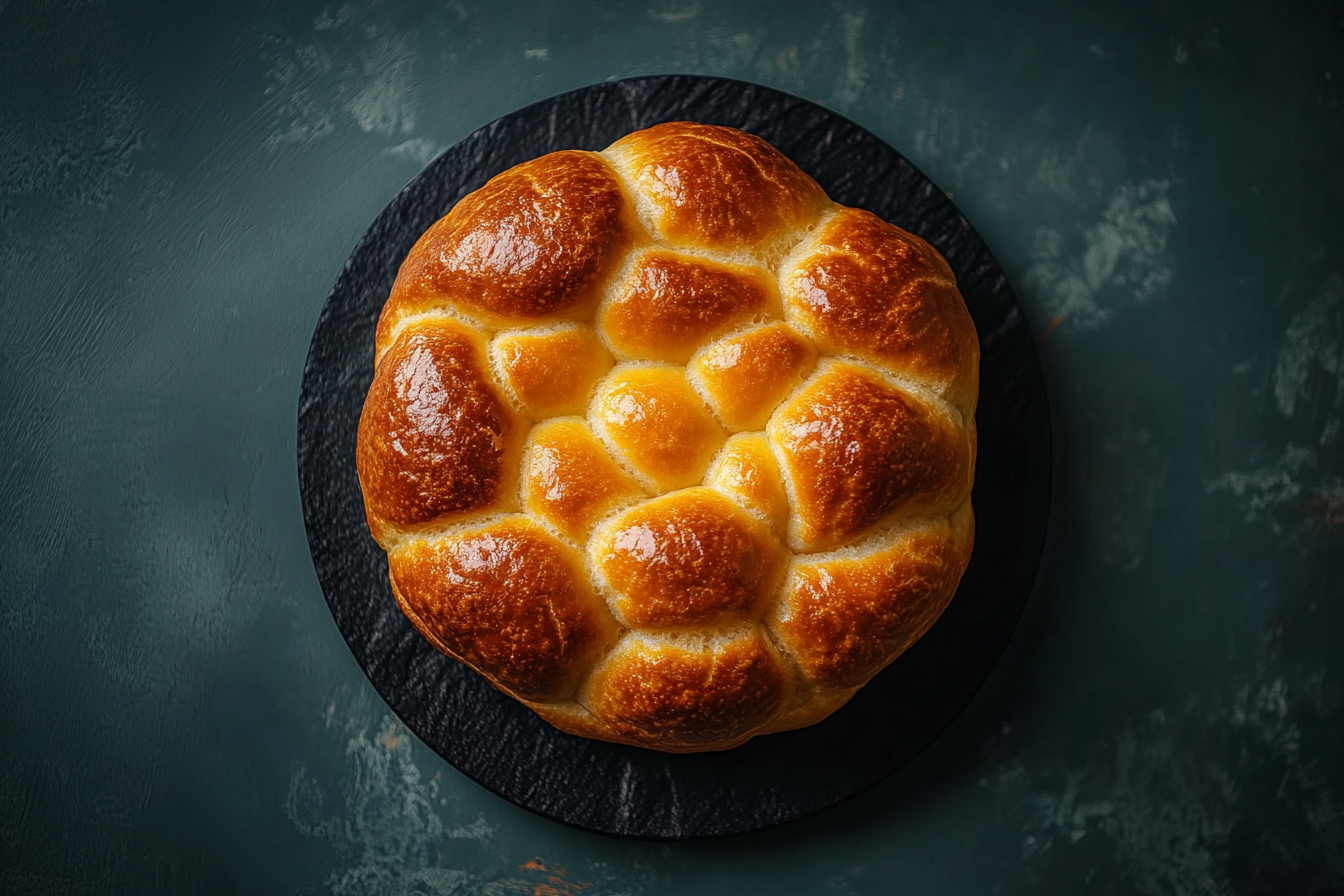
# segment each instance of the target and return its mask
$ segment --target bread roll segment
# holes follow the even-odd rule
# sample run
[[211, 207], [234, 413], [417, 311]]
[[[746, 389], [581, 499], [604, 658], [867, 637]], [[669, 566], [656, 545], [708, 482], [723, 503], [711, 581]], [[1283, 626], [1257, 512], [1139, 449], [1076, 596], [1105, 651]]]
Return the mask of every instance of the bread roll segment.
[[501, 383], [533, 421], [541, 421], [553, 416], [583, 414], [596, 382], [613, 366], [613, 359], [591, 326], [569, 324], [538, 329], [513, 330], [498, 334], [490, 346], [491, 357]]
[[622, 460], [657, 494], [698, 484], [715, 453], [728, 437], [704, 403], [687, 381], [683, 367], [623, 365], [614, 369], [598, 387], [589, 415], [595, 430]]
[[608, 511], [645, 495], [637, 481], [618, 466], [594, 436], [584, 420], [577, 418], [559, 418], [536, 426], [532, 429], [524, 457], [523, 505], [526, 511], [550, 524], [564, 536], [583, 543], [595, 522]]
[[789, 514], [788, 496], [768, 439], [763, 433], [742, 433], [732, 437], [714, 460], [706, 477], [706, 484], [725, 492], [746, 509], [763, 515], [775, 533], [782, 539], [785, 532]]
[[780, 455], [796, 504], [789, 544], [799, 551], [819, 551], [847, 542], [897, 512], [949, 513], [962, 503], [969, 489], [972, 451], [968, 435], [957, 419], [936, 403], [919, 398], [855, 363], [831, 360], [772, 417], [766, 432]]
[[865, 212], [836, 205], [798, 167], [762, 139], [732, 129], [680, 122], [632, 133], [599, 154], [564, 150], [514, 167], [462, 200], [418, 241], [403, 264], [378, 324], [374, 379], [360, 421], [356, 463], [372, 535], [388, 553], [393, 594], [423, 636], [564, 731], [673, 753], [728, 749], [760, 734], [800, 727], [823, 720], [928, 630], [954, 595], [972, 548], [978, 339], [948, 264], [926, 242]]
[[631, 631], [590, 676], [579, 699], [616, 739], [673, 752], [688, 752], [737, 746], [778, 713], [788, 694], [790, 683], [775, 651], [759, 624], [750, 624], [711, 634], [677, 633], [670, 635], [640, 631]]
[[688, 366], [688, 374], [727, 427], [735, 431], [754, 431], [762, 429], [779, 402], [801, 383], [802, 378], [815, 366], [818, 351], [810, 342], [787, 324], [777, 323], [753, 329], [707, 345], [698, 352]]
[[722, 624], [738, 618], [759, 618], [764, 602], [773, 595], [784, 568], [785, 552], [766, 525], [752, 518], [725, 496], [709, 488], [699, 487], [673, 492], [629, 509], [605, 523], [591, 542], [590, 562], [613, 593], [618, 620], [630, 628], [651, 629]]
[[619, 629], [593, 591], [580, 556], [526, 517], [510, 517], [485, 526], [434, 537], [412, 539], [389, 552], [390, 573], [394, 591], [404, 612], [433, 643], [445, 652], [472, 666], [511, 694], [527, 699], [572, 697], [583, 672], [618, 638]]
[[693, 250], [732, 253], [754, 253], [768, 258], [797, 242], [797, 232], [811, 226], [830, 202], [818, 184], [763, 139], [733, 129], [681, 122], [657, 125], [621, 138], [603, 153], [627, 184], [641, 218], [659, 242]]
[[812, 240], [786, 264], [780, 275], [786, 317], [812, 336], [828, 354], [852, 354], [867, 358], [900, 375], [908, 376], [946, 394], [969, 417], [973, 415], [978, 385], [979, 346], [975, 330], [947, 262], [925, 241], [887, 223], [868, 212], [846, 208], [832, 217]]
[[949, 603], [968, 559], [973, 537], [973, 517], [967, 503], [948, 520], [932, 520], [873, 539], [873, 544], [798, 560], [780, 599], [774, 606], [769, 625], [797, 660], [808, 681], [837, 688], [858, 688], [923, 635]]
[[448, 306], [491, 327], [551, 320], [590, 318], [602, 285], [631, 243], [633, 223], [620, 183], [606, 163], [595, 154], [567, 150], [526, 162], [497, 176], [479, 190], [464, 198], [419, 239], [402, 265], [379, 323], [378, 338], [380, 345], [400, 318], [410, 313]]
[[775, 282], [757, 269], [736, 265], [721, 265], [656, 249], [640, 256], [610, 302], [599, 315], [599, 325], [617, 351], [627, 359], [650, 359], [684, 364], [705, 341], [753, 319], [779, 319], [780, 311]]
[[371, 530], [384, 546], [396, 527], [409, 527], [465, 513], [514, 508], [516, 504], [516, 449], [526, 429], [501, 396], [491, 377], [481, 336], [448, 319], [403, 333], [380, 363], [363, 409], [358, 433], [357, 464]]

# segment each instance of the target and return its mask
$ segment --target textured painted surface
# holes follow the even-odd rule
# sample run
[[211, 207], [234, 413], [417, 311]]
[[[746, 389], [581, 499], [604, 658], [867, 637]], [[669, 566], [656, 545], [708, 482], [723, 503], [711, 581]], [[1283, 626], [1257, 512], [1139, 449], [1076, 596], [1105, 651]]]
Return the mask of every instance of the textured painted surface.
[[[1308, 893], [1337, 891], [1344, 879], [1344, 613], [1338, 583], [1344, 570], [1344, 226], [1344, 12], [1337, 2], [1277, 11], [1234, 4], [1128, 4], [1084, 12], [1061, 4], [657, 4], [624, 8], [496, 3], [160, 6], [0, 1], [0, 355], [0, 889], [17, 892], [234, 891], [485, 893], [892, 892]], [[333, 278], [374, 215], [439, 150], [522, 104], [599, 80], [684, 70], [755, 80], [826, 104], [877, 133], [950, 191], [1006, 268], [1040, 337], [1056, 420], [1056, 502], [1038, 589], [1006, 657], [968, 712], [915, 764], [857, 801], [778, 831], [710, 843], [643, 846], [575, 832], [534, 817], [475, 788], [400, 728], [358, 670], [321, 599], [303, 535], [294, 462], [294, 410], [307, 340]]]

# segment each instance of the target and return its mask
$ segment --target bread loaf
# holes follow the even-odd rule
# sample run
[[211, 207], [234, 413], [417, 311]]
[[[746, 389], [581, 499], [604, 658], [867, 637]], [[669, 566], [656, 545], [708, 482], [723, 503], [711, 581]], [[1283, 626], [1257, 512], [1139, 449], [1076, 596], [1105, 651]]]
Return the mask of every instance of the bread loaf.
[[462, 200], [418, 240], [401, 268], [378, 324], [374, 377], [358, 429], [357, 465], [371, 534], [388, 553], [393, 594], [424, 637], [566, 732], [677, 753], [731, 748], [756, 735], [810, 725], [828, 716], [932, 626], [951, 598], [970, 557], [979, 349], [975, 330], [946, 261], [924, 241], [866, 212], [833, 204], [818, 184], [764, 140], [730, 128], [671, 122], [631, 134], [600, 153], [560, 151], [511, 168]]

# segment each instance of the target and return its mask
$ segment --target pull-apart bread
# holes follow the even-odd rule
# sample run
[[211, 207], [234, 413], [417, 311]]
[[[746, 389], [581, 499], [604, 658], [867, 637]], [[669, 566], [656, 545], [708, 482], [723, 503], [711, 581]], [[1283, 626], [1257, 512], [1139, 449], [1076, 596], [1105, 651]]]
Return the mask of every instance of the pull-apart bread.
[[358, 468], [371, 534], [388, 553], [392, 590], [406, 616], [432, 643], [566, 732], [678, 753], [731, 748], [759, 734], [807, 726], [825, 718], [926, 632], [949, 603], [971, 555], [979, 351], [976, 331], [946, 261], [924, 241], [863, 211], [834, 204], [814, 180], [761, 138], [723, 127], [671, 122], [628, 135], [600, 153], [561, 151], [518, 165], [463, 199], [419, 239], [404, 262], [377, 326], [376, 370], [358, 430]]

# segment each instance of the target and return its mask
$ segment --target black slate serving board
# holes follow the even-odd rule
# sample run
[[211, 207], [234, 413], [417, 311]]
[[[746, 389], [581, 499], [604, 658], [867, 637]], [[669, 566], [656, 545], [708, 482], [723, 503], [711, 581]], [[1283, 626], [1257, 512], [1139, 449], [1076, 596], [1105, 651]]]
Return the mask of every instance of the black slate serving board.
[[[460, 771], [505, 799], [548, 818], [597, 832], [643, 838], [682, 839], [746, 832], [798, 819], [861, 792], [902, 767], [929, 744], [969, 703], [1004, 650], [1032, 588], [1046, 529], [1051, 487], [1051, 415], [1031, 332], [999, 265], [948, 196], [896, 151], [854, 123], [813, 103], [757, 85], [697, 76], [657, 76], [596, 85], [536, 103], [487, 125], [448, 150], [397, 195], [364, 235], [340, 274], [316, 325], [304, 373], [298, 419], [298, 464], [307, 535], [318, 577], [338, 626], [373, 685], [408, 728]], [[677, 756], [579, 738], [557, 731], [465, 667], [437, 652], [400, 613], [389, 590], [386, 557], [368, 534], [355, 467], [356, 424], [372, 377], [375, 324], [401, 262], [416, 239], [461, 198], [512, 165], [561, 149], [599, 150], [631, 131], [674, 119], [734, 126], [766, 138], [813, 176], [839, 203], [867, 209], [929, 241], [948, 259], [978, 329], [982, 353], [978, 464], [973, 496], [978, 528], [974, 554], [954, 600], [932, 630], [832, 717], [808, 729], [759, 737], [732, 751]]]

